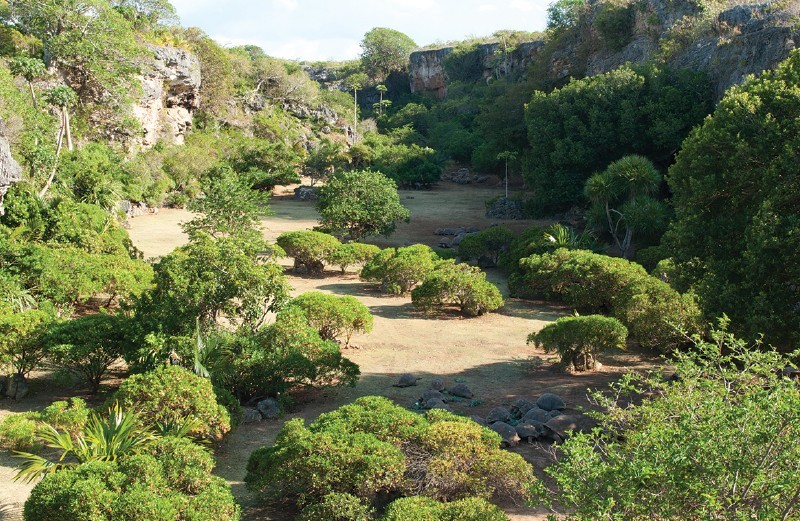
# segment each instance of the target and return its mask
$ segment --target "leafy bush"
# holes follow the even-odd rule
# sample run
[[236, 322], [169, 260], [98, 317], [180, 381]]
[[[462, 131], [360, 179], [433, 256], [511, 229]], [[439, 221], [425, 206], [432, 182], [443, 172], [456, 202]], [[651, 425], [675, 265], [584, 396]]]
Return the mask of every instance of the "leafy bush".
[[630, 41], [632, 35], [634, 19], [633, 7], [630, 5], [618, 5], [613, 2], [609, 2], [602, 6], [595, 18], [594, 24], [603, 40], [611, 50], [617, 52], [623, 49]]
[[349, 266], [358, 265], [363, 265], [374, 257], [380, 251], [379, 247], [371, 244], [367, 244], [353, 242], [345, 244], [342, 244], [329, 254], [325, 261], [330, 264], [341, 267], [340, 268], [343, 275]]
[[518, 455], [500, 450], [500, 435], [465, 418], [443, 411], [431, 411], [426, 418], [406, 410], [381, 397], [364, 397], [335, 411], [321, 415], [318, 420], [306, 427], [300, 418], [287, 422], [277, 438], [274, 446], [258, 449], [251, 455], [245, 480], [249, 488], [273, 499], [288, 497], [304, 506], [320, 504], [329, 493], [350, 494], [373, 506], [380, 495], [420, 494], [447, 501], [476, 496], [487, 499], [495, 495], [518, 499], [528, 497], [528, 488], [535, 480], [531, 467]]
[[331, 493], [324, 496], [322, 502], [313, 504], [305, 508], [297, 519], [299, 521], [317, 521], [323, 519], [327, 521], [368, 521], [374, 518], [374, 510], [362, 502], [358, 497], [345, 493]]
[[291, 301], [289, 305], [301, 309], [307, 319], [310, 326], [317, 329], [322, 340], [335, 340], [342, 335], [344, 343], [344, 347], [348, 347], [352, 334], [358, 332], [366, 333], [372, 330], [373, 318], [368, 308], [353, 296], [337, 296], [314, 291], [304, 293]]
[[340, 245], [339, 240], [329, 234], [313, 231], [284, 232], [277, 239], [277, 243], [285, 252], [287, 256], [294, 257], [295, 269], [303, 268], [312, 274], [321, 274], [324, 270], [324, 262]]
[[379, 281], [383, 292], [397, 295], [406, 294], [429, 274], [435, 267], [438, 256], [430, 247], [420, 244], [397, 249], [389, 248], [383, 250], [372, 258], [362, 269], [361, 278], [368, 281]]
[[122, 383], [118, 390], [109, 400], [118, 403], [123, 409], [135, 412], [144, 425], [173, 422], [180, 423], [193, 419], [199, 420], [190, 433], [196, 436], [218, 441], [230, 430], [230, 417], [226, 409], [218, 403], [211, 382], [207, 379], [197, 376], [178, 366], [164, 366], [147, 373], [133, 375]]
[[503, 298], [495, 285], [485, 280], [486, 274], [478, 268], [463, 264], [456, 264], [453, 260], [439, 262], [433, 271], [427, 275], [421, 285], [413, 289], [411, 295], [414, 306], [429, 311], [434, 308], [450, 305], [457, 305], [461, 312], [469, 316], [478, 316], [494, 310], [503, 305]]
[[81, 433], [89, 417], [90, 410], [86, 406], [86, 402], [79, 398], [71, 398], [69, 402], [63, 401], [56, 401], [41, 411], [12, 414], [4, 418], [0, 425], [0, 448], [11, 450], [32, 452], [40, 449], [42, 441], [38, 434], [40, 428], [44, 425], [49, 425], [57, 429], [65, 431], [73, 437]]
[[[681, 377], [667, 379], [665, 374], [629, 374], [613, 386], [612, 398], [597, 392], [594, 397], [606, 412], [599, 413], [600, 429], [571, 436], [561, 447], [563, 454], [555, 465], [546, 470], [554, 480], [553, 490], [543, 492], [544, 499], [557, 501], [557, 513], [564, 513], [566, 519], [724, 519], [737, 518], [794, 519], [798, 512], [797, 494], [800, 471], [795, 463], [800, 455], [800, 386], [780, 372], [791, 360], [761, 345], [748, 345], [726, 334], [715, 331], [712, 343], [699, 342], [691, 351], [677, 355], [668, 371]], [[640, 396], [644, 393], [651, 398], [619, 405], [618, 397]]]
[[12, 414], [5, 417], [0, 424], [0, 447], [8, 450], [23, 451], [27, 451], [36, 450], [39, 446], [36, 436], [38, 426], [36, 421], [30, 418], [25, 414]]
[[514, 234], [509, 228], [502, 226], [494, 226], [477, 233], [466, 235], [458, 246], [458, 253], [461, 258], [465, 260], [475, 260], [480, 263], [486, 259], [492, 266], [497, 265], [501, 254], [507, 251], [514, 239]]
[[4, 312], [0, 310], [0, 371], [6, 364], [12, 368], [16, 374], [26, 376], [33, 370], [38, 368], [47, 354], [46, 346], [42, 343], [42, 338], [47, 329], [55, 320], [52, 313], [39, 309], [30, 309], [19, 312]]
[[564, 317], [560, 318], [554, 323], [547, 325], [538, 332], [528, 335], [528, 342], [543, 348], [546, 353], [557, 352], [561, 357], [561, 364], [566, 368], [577, 371], [585, 371], [594, 369], [596, 362], [596, 354], [606, 348], [625, 349], [628, 330], [620, 321], [614, 318], [597, 315], [584, 316]]
[[228, 389], [218, 386], [214, 386], [213, 389], [218, 403], [226, 409], [230, 418], [231, 429], [235, 428], [243, 422], [244, 410], [239, 401]]
[[482, 498], [470, 497], [448, 503], [443, 503], [428, 497], [420, 496], [411, 496], [395, 500], [390, 503], [381, 519], [381, 521], [466, 521], [508, 521], [508, 517], [501, 509]]

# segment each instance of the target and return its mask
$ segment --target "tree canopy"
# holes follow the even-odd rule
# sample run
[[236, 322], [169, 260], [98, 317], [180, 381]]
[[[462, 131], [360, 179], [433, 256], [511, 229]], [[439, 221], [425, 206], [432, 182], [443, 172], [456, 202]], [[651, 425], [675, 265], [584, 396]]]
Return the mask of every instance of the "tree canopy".
[[374, 79], [385, 78], [390, 72], [406, 69], [408, 56], [417, 45], [412, 39], [403, 33], [389, 28], [376, 27], [366, 33], [361, 43], [362, 52], [361, 57], [362, 65], [369, 76]]

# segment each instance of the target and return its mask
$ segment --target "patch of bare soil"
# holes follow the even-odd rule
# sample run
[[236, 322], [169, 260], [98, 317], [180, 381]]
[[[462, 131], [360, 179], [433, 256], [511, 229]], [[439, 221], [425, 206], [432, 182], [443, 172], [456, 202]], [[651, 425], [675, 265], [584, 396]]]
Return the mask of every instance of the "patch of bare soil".
[[[586, 396], [588, 388], [602, 388], [628, 370], [650, 368], [657, 360], [638, 353], [613, 353], [599, 359], [605, 364], [600, 371], [583, 375], [567, 375], [550, 370], [554, 359], [526, 344], [527, 335], [570, 311], [556, 306], [511, 299], [496, 313], [469, 319], [453, 314], [427, 316], [414, 309], [409, 297], [382, 296], [376, 288], [359, 280], [355, 271], [342, 275], [333, 271], [320, 278], [301, 277], [291, 273], [286, 262], [287, 274], [296, 295], [313, 289], [339, 295], [354, 295], [369, 307], [375, 318], [373, 333], [354, 337], [345, 355], [360, 366], [362, 375], [356, 387], [312, 392], [299, 397], [297, 410], [278, 420], [242, 425], [229, 435], [217, 449], [217, 474], [228, 480], [243, 507], [245, 519], [286, 520], [288, 513], [265, 508], [243, 485], [247, 461], [252, 450], [272, 443], [285, 420], [299, 416], [310, 422], [319, 415], [366, 395], [382, 395], [411, 408], [434, 377], [443, 377], [448, 385], [462, 382], [471, 388], [476, 398], [450, 404], [456, 412], [468, 415], [484, 415], [492, 408], [520, 397], [536, 398], [545, 391], [562, 395], [572, 410], [589, 406]], [[431, 190], [400, 191], [402, 201], [412, 212], [411, 222], [398, 225], [397, 232], [389, 238], [377, 238], [376, 243], [389, 246], [402, 246], [414, 243], [437, 245], [440, 238], [432, 233], [439, 227], [487, 227], [498, 222], [484, 217], [484, 201], [501, 193], [497, 187], [446, 184]], [[164, 255], [185, 241], [178, 224], [191, 218], [191, 213], [181, 210], [161, 210], [159, 214], [133, 218], [129, 229], [133, 242], [147, 258]], [[293, 187], [277, 188], [271, 206], [274, 214], [264, 220], [266, 238], [273, 239], [285, 231], [308, 229], [316, 225], [317, 213], [312, 203], [293, 200]], [[0, 513], [20, 508], [31, 488], [10, 483], [12, 461], [2, 456], [0, 460]], [[37, 388], [32, 397], [17, 405], [0, 400], [0, 416], [13, 405], [14, 410], [40, 408], [56, 398], [49, 389]], [[551, 460], [547, 450], [531, 445], [514, 449], [532, 462], [539, 473]], [[522, 506], [503, 505], [514, 521], [545, 520], [547, 512]], [[421, 377], [417, 387], [393, 388], [400, 374], [410, 372]], [[487, 275], [506, 295], [505, 277], [492, 269]], [[532, 225], [533, 221], [503, 222], [518, 231]]]

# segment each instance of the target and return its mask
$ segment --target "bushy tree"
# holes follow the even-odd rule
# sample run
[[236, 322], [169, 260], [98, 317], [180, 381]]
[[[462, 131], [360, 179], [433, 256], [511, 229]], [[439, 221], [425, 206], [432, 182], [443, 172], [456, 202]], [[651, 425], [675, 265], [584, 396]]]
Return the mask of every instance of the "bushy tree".
[[554, 323], [547, 325], [539, 331], [528, 336], [528, 343], [534, 343], [537, 347], [542, 347], [546, 353], [558, 352], [561, 357], [561, 365], [567, 369], [577, 371], [586, 371], [594, 369], [596, 364], [596, 353], [608, 348], [625, 349], [628, 333], [627, 328], [617, 319], [600, 315], [584, 316], [562, 317]]
[[355, 242], [348, 243], [339, 245], [334, 251], [330, 253], [326, 259], [327, 263], [340, 267], [342, 274], [344, 274], [349, 266], [358, 265], [363, 265], [380, 252], [380, 248], [374, 245]]
[[387, 236], [393, 232], [397, 221], [403, 220], [408, 221], [410, 213], [401, 203], [395, 182], [378, 172], [365, 170], [347, 172], [341, 171], [333, 175], [327, 184], [320, 189], [320, 196], [317, 202], [322, 227], [338, 233], [346, 233], [351, 241], [357, 241], [366, 236], [379, 234]]
[[376, 27], [366, 33], [361, 43], [361, 63], [366, 72], [374, 79], [382, 79], [387, 77], [391, 72], [405, 70], [410, 53], [417, 47], [416, 43], [409, 37], [401, 32], [388, 28]]
[[486, 274], [478, 268], [461, 263], [457, 264], [452, 260], [445, 260], [439, 262], [431, 273], [427, 275], [421, 284], [412, 290], [411, 295], [414, 306], [429, 311], [435, 308], [456, 305], [462, 313], [468, 316], [479, 316], [503, 306], [502, 296], [496, 286], [486, 280]]
[[32, 371], [39, 368], [48, 353], [46, 345], [43, 341], [43, 336], [55, 319], [52, 312], [45, 309], [29, 309], [25, 310], [4, 312], [0, 309], [0, 373], [4, 369], [9, 368], [13, 369], [14, 373], [25, 377]]
[[420, 496], [411, 496], [395, 500], [389, 504], [380, 521], [404, 521], [414, 519], [434, 519], [444, 521], [508, 521], [508, 516], [498, 507], [481, 498], [473, 497], [447, 503], [443, 503], [428, 497]]
[[318, 330], [320, 337], [324, 340], [335, 340], [341, 336], [344, 348], [348, 347], [352, 334], [358, 332], [366, 333], [372, 330], [373, 318], [368, 308], [356, 298], [348, 295], [342, 296], [331, 295], [316, 291], [303, 293], [289, 302], [287, 306], [300, 308], [307, 319], [310, 326]]
[[[594, 395], [605, 412], [598, 414], [600, 428], [588, 433], [575, 433], [562, 446], [563, 455], [548, 471], [555, 485], [544, 497], [557, 500], [556, 510], [568, 519], [713, 519], [752, 518], [781, 520], [797, 518], [800, 475], [796, 462], [800, 452], [797, 430], [800, 423], [800, 386], [780, 372], [791, 361], [762, 345], [751, 346], [720, 332], [714, 333], [712, 343], [698, 342], [695, 347], [670, 361], [675, 367], [652, 374], [629, 374], [613, 386], [610, 395], [600, 392]], [[617, 399], [644, 395], [649, 397], [633, 403]], [[665, 378], [673, 371], [677, 378]]]
[[323, 274], [325, 260], [340, 247], [341, 243], [333, 236], [325, 233], [314, 231], [283, 232], [277, 239], [277, 244], [283, 249], [287, 256], [294, 257], [294, 269], [303, 268], [310, 274]]
[[364, 267], [360, 273], [363, 280], [380, 282], [382, 291], [391, 294], [400, 295], [408, 293], [430, 273], [435, 268], [438, 255], [427, 245], [419, 244], [397, 249], [389, 248], [383, 250], [372, 258]]
[[703, 308], [710, 317], [728, 313], [736, 331], [753, 339], [763, 332], [767, 340], [781, 346], [795, 346], [800, 338], [800, 310], [796, 305], [800, 298], [798, 258], [800, 242], [797, 196], [800, 191], [800, 177], [796, 157], [800, 108], [800, 53], [795, 51], [778, 68], [729, 91], [712, 115], [685, 142], [668, 176], [676, 216], [664, 241], [664, 249], [674, 260], [676, 268], [674, 283], [683, 290], [691, 288], [697, 293]]
[[487, 261], [493, 265], [497, 265], [501, 254], [508, 250], [514, 238], [514, 234], [509, 228], [502, 226], [493, 226], [477, 233], [469, 234], [464, 237], [458, 247], [458, 253], [461, 258], [465, 260]]

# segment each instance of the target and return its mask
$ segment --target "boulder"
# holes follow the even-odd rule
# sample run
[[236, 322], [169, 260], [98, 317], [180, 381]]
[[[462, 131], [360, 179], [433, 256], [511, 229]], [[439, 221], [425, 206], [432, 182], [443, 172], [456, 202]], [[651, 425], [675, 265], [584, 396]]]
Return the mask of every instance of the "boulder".
[[19, 374], [15, 374], [8, 378], [5, 392], [7, 397], [17, 400], [23, 399], [25, 397], [29, 394], [29, 386], [24, 376]]
[[431, 389], [438, 391], [444, 391], [445, 387], [445, 383], [443, 378], [437, 377], [432, 380], [431, 385]]
[[409, 373], [405, 373], [400, 376], [398, 383], [393, 385], [395, 387], [405, 388], [406, 387], [416, 386], [418, 378], [416, 375]]
[[522, 423], [515, 427], [517, 433], [521, 440], [530, 442], [538, 440], [541, 436], [543, 432], [543, 424], [537, 423]]
[[503, 422], [498, 422], [490, 425], [489, 428], [500, 435], [502, 439], [502, 446], [512, 447], [518, 445], [520, 441], [520, 437], [515, 428], [508, 424]]
[[299, 186], [294, 189], [294, 198], [298, 200], [304, 200], [313, 201], [319, 199], [319, 191], [317, 187], [305, 186]]
[[426, 403], [430, 400], [439, 400], [445, 402], [446, 400], [444, 395], [440, 392], [436, 390], [430, 389], [424, 392], [422, 396], [419, 400], [420, 403]]
[[507, 408], [503, 407], [494, 407], [489, 413], [486, 418], [486, 422], [491, 425], [491, 424], [499, 422], [508, 423], [512, 418], [511, 412]]
[[256, 408], [261, 415], [265, 419], [275, 419], [279, 417], [281, 413], [280, 406], [276, 399], [271, 398], [267, 398], [258, 402]]
[[243, 410], [243, 416], [242, 423], [250, 423], [259, 422], [262, 420], [262, 416], [258, 409], [250, 407], [244, 407]]
[[443, 401], [439, 399], [433, 398], [424, 403], [424, 409], [443, 409], [449, 411], [453, 410]]
[[549, 440], [558, 443], [562, 442], [569, 436], [569, 432], [589, 432], [596, 424], [595, 420], [583, 415], [562, 415], [551, 419], [544, 425], [544, 437]]
[[474, 415], [470, 417], [471, 420], [480, 425], [486, 427], [488, 427], [486, 420], [482, 417], [475, 415]]
[[541, 396], [540, 396], [536, 403], [538, 407], [546, 411], [559, 410], [563, 410], [566, 406], [566, 405], [562, 398], [552, 393], [545, 393]]
[[465, 384], [459, 383], [448, 389], [449, 394], [453, 396], [470, 399], [474, 397], [474, 395], [470, 389]]

